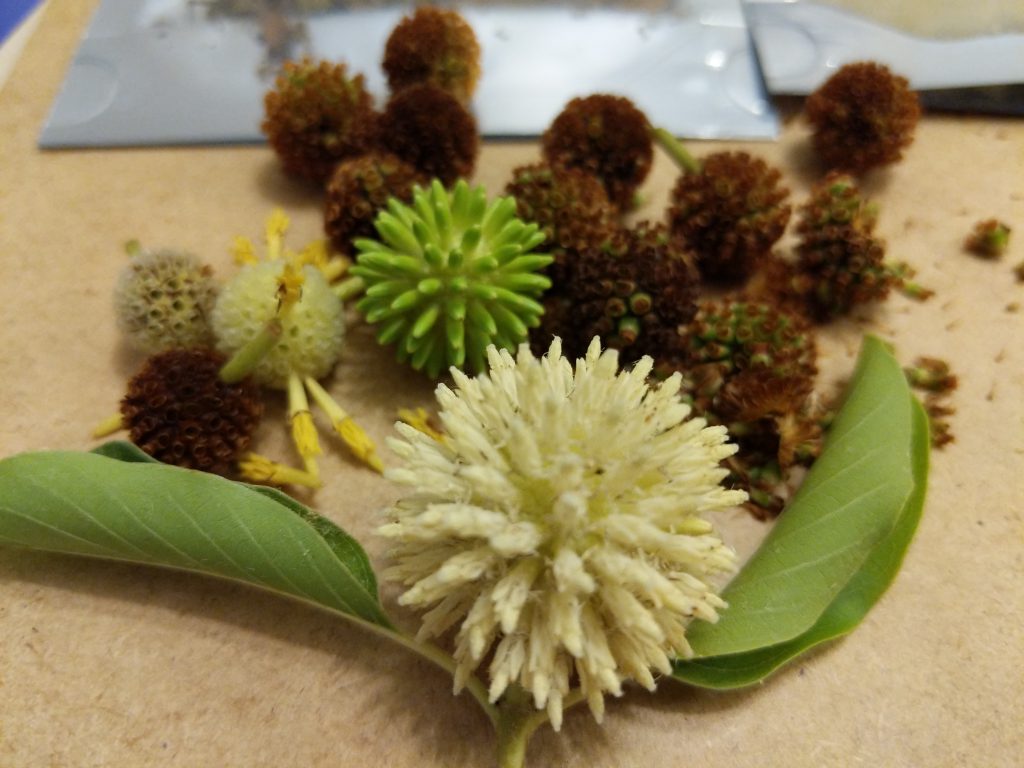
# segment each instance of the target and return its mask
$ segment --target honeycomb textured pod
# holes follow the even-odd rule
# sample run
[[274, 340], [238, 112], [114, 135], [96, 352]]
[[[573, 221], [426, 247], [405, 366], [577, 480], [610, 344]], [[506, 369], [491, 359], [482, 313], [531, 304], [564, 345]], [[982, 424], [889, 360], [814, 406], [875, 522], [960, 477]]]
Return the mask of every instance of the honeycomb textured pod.
[[623, 211], [632, 207], [636, 190], [648, 175], [653, 161], [653, 144], [647, 117], [629, 99], [613, 95], [597, 94], [571, 100], [554, 120], [543, 136], [542, 147], [545, 158], [549, 164], [581, 168], [595, 174], [604, 184], [610, 200]]
[[232, 384], [224, 383], [218, 375], [224, 360], [219, 354], [207, 349], [169, 350], [150, 358], [130, 381], [120, 407], [122, 418], [132, 441], [148, 454], [161, 461], [179, 466], [224, 474], [230, 471], [233, 462], [248, 445], [262, 414], [262, 404], [258, 387], [247, 380]]
[[382, 65], [391, 91], [397, 91], [418, 83], [430, 82], [446, 90], [464, 104], [468, 104], [476, 88], [481, 69], [481, 50], [473, 29], [456, 11], [421, 5], [412, 16], [405, 17], [393, 30], [386, 43]]
[[672, 192], [668, 218], [673, 234], [685, 240], [696, 253], [702, 277], [718, 282], [739, 282], [747, 278], [768, 253], [785, 230], [791, 215], [791, 207], [785, 203], [790, 191], [780, 184], [781, 174], [762, 160], [743, 152], [712, 153], [702, 161], [700, 171], [682, 173]]
[[375, 152], [344, 161], [337, 166], [326, 189], [324, 215], [325, 231], [337, 251], [350, 256], [353, 251], [352, 241], [358, 237], [372, 237], [375, 233], [373, 222], [379, 212], [385, 208], [389, 198], [394, 197], [403, 202], [411, 200], [413, 185], [426, 183], [427, 179], [411, 165], [391, 154]]
[[531, 252], [545, 239], [536, 224], [526, 224], [516, 217], [516, 203], [512, 197], [500, 197], [489, 203], [482, 187], [471, 188], [462, 180], [449, 192], [436, 179], [428, 189], [416, 188], [411, 206], [392, 200], [375, 222], [381, 240], [361, 239], [355, 242], [359, 254], [351, 273], [364, 279], [367, 290], [356, 306], [369, 323], [381, 325], [377, 337], [381, 344], [396, 344], [398, 357], [434, 378], [450, 366], [480, 371], [485, 369], [488, 344], [510, 350], [526, 339], [530, 327], [536, 326], [544, 307], [536, 300], [550, 285], [550, 279], [538, 273], [552, 261], [550, 256]]
[[[254, 369], [253, 377], [257, 382], [273, 388], [285, 389], [292, 371], [302, 377], [322, 378], [332, 370], [341, 351], [345, 328], [342, 302], [332, 290], [320, 270], [308, 265], [303, 267], [304, 281], [301, 298], [282, 319], [282, 332], [279, 340]], [[214, 309], [212, 321], [219, 351], [231, 356], [257, 335], [278, 312], [278, 279], [285, 268], [285, 259], [247, 264], [223, 289]]]
[[812, 140], [815, 151], [827, 168], [860, 173], [876, 166], [892, 163], [901, 159], [903, 150], [911, 144], [920, 113], [920, 105], [906, 78], [894, 75], [888, 68], [873, 62], [858, 62], [843, 66], [807, 98], [804, 114], [812, 127]]
[[213, 277], [211, 268], [199, 262], [193, 255], [170, 250], [144, 251], [134, 256], [121, 272], [114, 290], [115, 312], [119, 328], [132, 345], [145, 353], [152, 354], [168, 350], [210, 345], [213, 338], [208, 319], [215, 303], [219, 287]]
[[350, 76], [345, 65], [307, 59], [297, 62], [286, 62], [276, 80], [274, 88], [265, 95], [265, 116], [261, 128], [288, 174], [320, 184], [325, 183], [339, 161], [368, 152], [375, 143], [378, 116], [362, 75]]

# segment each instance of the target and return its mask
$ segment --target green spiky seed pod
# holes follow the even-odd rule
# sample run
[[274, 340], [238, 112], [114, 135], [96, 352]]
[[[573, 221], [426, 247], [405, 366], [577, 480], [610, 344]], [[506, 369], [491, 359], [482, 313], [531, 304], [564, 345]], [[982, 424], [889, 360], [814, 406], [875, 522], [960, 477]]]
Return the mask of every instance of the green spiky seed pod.
[[807, 203], [799, 210], [797, 261], [793, 284], [796, 291], [803, 297], [811, 317], [823, 322], [848, 313], [855, 305], [885, 299], [898, 277], [884, 261], [885, 243], [872, 234], [877, 218], [875, 207], [863, 200], [853, 179], [847, 175], [831, 173], [813, 191]]
[[120, 274], [114, 293], [115, 311], [119, 328], [134, 347], [151, 355], [166, 350], [210, 345], [213, 339], [208, 320], [217, 297], [218, 288], [210, 267], [199, 262], [194, 255], [170, 250], [147, 251], [139, 249], [136, 242], [128, 245], [133, 258]]
[[898, 161], [902, 156], [902, 150], [910, 145], [921, 112], [917, 94], [910, 90], [908, 80], [895, 75], [886, 67], [873, 62], [857, 62], [843, 66], [807, 98], [804, 112], [813, 130], [812, 139], [815, 150], [827, 168], [861, 173], [873, 167]]
[[373, 222], [379, 212], [385, 208], [389, 198], [394, 197], [404, 202], [411, 200], [413, 186], [428, 180], [413, 167], [390, 153], [375, 152], [344, 161], [337, 166], [326, 189], [324, 214], [325, 230], [334, 248], [342, 254], [351, 255], [354, 250], [351, 242], [358, 237], [372, 237], [375, 233]]
[[685, 240], [698, 255], [698, 266], [704, 279], [721, 282], [738, 282], [746, 279], [766, 256], [785, 230], [791, 214], [791, 207], [785, 203], [790, 191], [780, 184], [781, 173], [763, 161], [744, 152], [720, 152], [705, 157], [698, 171], [682, 173], [673, 189], [668, 217], [673, 234]]
[[650, 171], [653, 159], [653, 147], [648, 120], [642, 111], [627, 98], [604, 94], [597, 94], [571, 100], [549, 126], [542, 139], [543, 155], [549, 164], [581, 168], [595, 174], [604, 184], [610, 200], [623, 211], [633, 207], [635, 192]]
[[625, 364], [649, 354], [657, 363], [679, 354], [683, 340], [678, 330], [695, 316], [699, 281], [692, 254], [671, 238], [665, 227], [643, 222], [633, 229], [621, 231], [603, 246], [588, 248], [579, 254], [567, 289], [569, 310], [561, 316], [561, 328], [545, 322], [533, 336], [535, 347], [549, 342], [552, 335], [561, 336], [567, 355], [582, 356], [594, 336], [600, 336], [602, 346], [619, 350], [619, 358]]
[[218, 376], [225, 359], [209, 349], [169, 350], [151, 357], [130, 381], [120, 407], [122, 419], [132, 441], [148, 454], [165, 463], [223, 474], [229, 471], [234, 461], [247, 446], [262, 414], [259, 388], [248, 380], [229, 384]]
[[[254, 380], [272, 388], [287, 389], [290, 372], [317, 380], [328, 374], [336, 363], [341, 350], [345, 327], [342, 302], [329, 285], [320, 270], [308, 265], [302, 268], [304, 279], [299, 300], [282, 319], [281, 338], [260, 362], [253, 372]], [[288, 263], [283, 259], [247, 264], [223, 288], [213, 311], [212, 324], [217, 341], [217, 348], [226, 355], [232, 355], [261, 332], [278, 311], [278, 280]]]
[[430, 83], [420, 83], [403, 89], [391, 97], [380, 120], [380, 145], [389, 151], [415, 167], [427, 177], [440, 179], [444, 185], [450, 185], [460, 178], [467, 178], [472, 174], [479, 151], [480, 139], [475, 118], [455, 97], [441, 88]]
[[320, 184], [325, 183], [339, 161], [365, 153], [375, 144], [378, 117], [362, 75], [350, 76], [345, 65], [307, 59], [297, 62], [286, 62], [276, 80], [274, 88], [265, 95], [265, 116], [261, 128], [280, 160], [286, 173]]
[[386, 43], [382, 65], [391, 91], [397, 91], [416, 83], [431, 82], [449, 92], [464, 104], [468, 104], [475, 90], [480, 73], [481, 50], [473, 29], [460, 14], [452, 10], [421, 5], [412, 16], [404, 17], [391, 33]]
[[472, 188], [462, 180], [449, 192], [436, 179], [428, 189], [415, 188], [412, 206], [392, 200], [375, 222], [381, 240], [357, 239], [357, 263], [349, 270], [366, 283], [365, 295], [356, 306], [369, 323], [381, 325], [377, 337], [381, 344], [396, 344], [398, 357], [434, 378], [450, 366], [485, 371], [485, 349], [489, 343], [510, 350], [526, 339], [529, 328], [537, 326], [543, 307], [537, 300], [551, 282], [538, 272], [551, 263], [551, 256], [531, 252], [545, 239], [536, 224], [527, 224], [516, 217], [516, 203], [512, 197], [500, 197], [489, 203], [483, 187]]

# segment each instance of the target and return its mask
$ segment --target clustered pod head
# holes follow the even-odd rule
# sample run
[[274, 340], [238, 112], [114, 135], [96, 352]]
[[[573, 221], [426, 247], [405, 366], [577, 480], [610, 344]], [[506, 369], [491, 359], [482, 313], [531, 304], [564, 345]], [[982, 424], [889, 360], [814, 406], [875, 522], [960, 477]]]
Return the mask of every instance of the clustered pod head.
[[681, 238], [696, 252], [702, 277], [711, 281], [736, 283], [746, 279], [764, 259], [785, 231], [792, 209], [786, 202], [790, 191], [781, 184], [781, 173], [763, 161], [744, 152], [722, 152], [709, 155], [701, 162], [699, 170], [681, 174], [672, 192], [668, 218], [673, 234]]
[[415, 188], [411, 206], [393, 199], [375, 221], [379, 239], [356, 239], [358, 257], [350, 272], [365, 281], [365, 294], [356, 306], [369, 323], [379, 325], [378, 340], [383, 344], [395, 344], [399, 359], [435, 378], [449, 366], [483, 371], [488, 344], [510, 350], [526, 339], [529, 329], [537, 325], [544, 307], [537, 300], [551, 282], [539, 272], [551, 262], [551, 256], [532, 252], [545, 239], [536, 224], [527, 224], [517, 218], [515, 199], [503, 196], [489, 202], [484, 189], [460, 181], [449, 191], [437, 179], [427, 188]]
[[901, 159], [903, 150], [911, 144], [921, 110], [917, 96], [910, 88], [906, 78], [895, 75], [885, 66], [872, 62], [858, 62], [845, 65], [809, 96], [805, 104], [805, 115], [812, 128], [812, 143], [819, 157], [827, 168], [861, 173], [873, 167], [892, 163]]
[[627, 98], [606, 94], [596, 94], [571, 100], [554, 120], [542, 138], [542, 148], [545, 159], [550, 164], [581, 168], [592, 173], [601, 180], [611, 201], [623, 211], [632, 207], [636, 190], [648, 175], [653, 161], [653, 144], [647, 117]]
[[382, 64], [390, 89], [396, 92], [408, 86], [424, 82], [430, 82], [449, 92], [464, 104], [468, 104], [476, 88], [481, 69], [481, 49], [472, 28], [456, 11], [429, 6], [420, 6], [411, 16], [407, 16], [396, 26], [387, 40]]
[[119, 328], [132, 345], [144, 353], [153, 354], [170, 349], [209, 345], [213, 341], [208, 319], [217, 297], [218, 287], [210, 267], [201, 263], [194, 255], [172, 250], [143, 250], [134, 242], [127, 247], [132, 260], [121, 270], [114, 292], [115, 312]]
[[213, 350], [198, 349], [170, 350], [151, 357], [129, 382], [120, 406], [122, 421], [134, 443], [151, 456], [163, 462], [189, 468], [225, 474], [231, 469], [236, 458], [247, 448], [262, 414], [262, 402], [259, 388], [247, 379], [236, 383], [227, 383], [219, 375], [225, 359]]
[[288, 174], [320, 184], [326, 183], [337, 163], [346, 158], [363, 154], [375, 144], [377, 115], [362, 74], [350, 75], [344, 64], [307, 59], [285, 62], [273, 88], [264, 96], [265, 116], [261, 128]]

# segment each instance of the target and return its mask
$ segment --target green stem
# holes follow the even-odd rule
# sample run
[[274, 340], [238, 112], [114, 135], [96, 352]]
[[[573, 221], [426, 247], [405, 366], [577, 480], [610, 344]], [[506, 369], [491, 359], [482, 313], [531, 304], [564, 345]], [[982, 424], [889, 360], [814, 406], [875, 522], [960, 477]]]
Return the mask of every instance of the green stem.
[[689, 152], [677, 138], [663, 128], [649, 128], [652, 138], [671, 158], [682, 170], [688, 173], [695, 173], [701, 171], [701, 165]]
[[[497, 755], [499, 768], [523, 768], [529, 740], [539, 727], [550, 720], [546, 710], [539, 710], [535, 708], [531, 695], [518, 685], [514, 685], [507, 690], [497, 708], [497, 718], [495, 725], [497, 736]], [[563, 711], [584, 700], [584, 696], [578, 688], [568, 694], [563, 701]]]
[[281, 321], [273, 317], [260, 332], [236, 352], [220, 370], [219, 377], [226, 383], [235, 383], [242, 380], [251, 373], [277, 343], [282, 333]]

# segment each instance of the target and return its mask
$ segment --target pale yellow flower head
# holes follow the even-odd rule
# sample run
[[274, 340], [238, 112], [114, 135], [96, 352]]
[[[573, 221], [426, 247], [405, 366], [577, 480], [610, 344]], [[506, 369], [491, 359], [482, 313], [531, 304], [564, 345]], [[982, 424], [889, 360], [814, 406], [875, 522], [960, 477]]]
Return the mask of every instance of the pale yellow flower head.
[[455, 390], [443, 385], [436, 390], [446, 437], [440, 442], [404, 423], [391, 446], [406, 464], [385, 474], [412, 491], [391, 509], [381, 533], [392, 541], [390, 577], [406, 586], [400, 603], [425, 609], [420, 639], [441, 635], [455, 626], [456, 690], [487, 659], [490, 695], [495, 702], [515, 682], [531, 693], [538, 709], [546, 708], [556, 729], [560, 726], [563, 699], [578, 685], [598, 720], [603, 714], [603, 695], [618, 695], [629, 679], [653, 690], [656, 674], [669, 674], [672, 657], [691, 655], [685, 628], [693, 618], [715, 621], [723, 604], [707, 581], [713, 574], [734, 569], [735, 557], [701, 515], [744, 502], [745, 493], [723, 489], [721, 460], [735, 452], [723, 427], [707, 427], [679, 397], [679, 374], [654, 387], [646, 383], [653, 364], [645, 357], [629, 371], [619, 371], [616, 352], [602, 351], [596, 338], [584, 358], [572, 365], [562, 354], [558, 340], [540, 360], [523, 344], [516, 357], [488, 348], [489, 372], [472, 379], [454, 369]]

